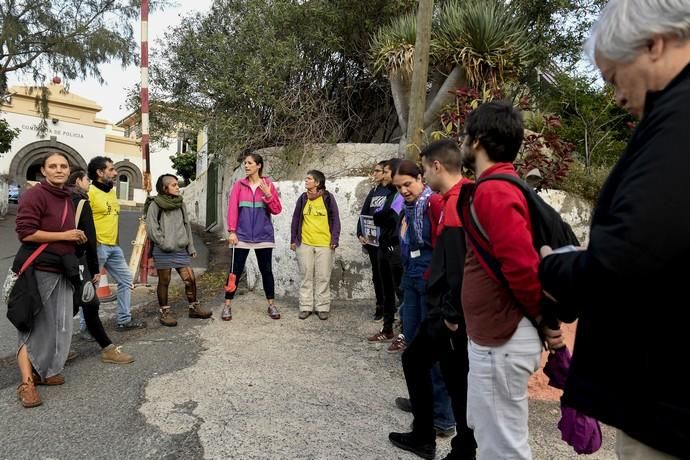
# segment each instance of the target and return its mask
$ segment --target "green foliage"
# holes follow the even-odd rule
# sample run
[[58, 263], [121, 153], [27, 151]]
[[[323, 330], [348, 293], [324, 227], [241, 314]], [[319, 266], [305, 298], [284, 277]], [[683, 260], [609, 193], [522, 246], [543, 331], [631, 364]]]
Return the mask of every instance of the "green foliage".
[[0, 119], [0, 155], [10, 150], [12, 142], [20, 132], [20, 130], [11, 128], [5, 119]]
[[196, 178], [196, 170], [197, 152], [192, 151], [185, 153], [178, 153], [169, 157], [172, 162], [173, 167], [179, 176], [182, 177], [187, 184]]
[[571, 166], [566, 176], [558, 188], [569, 193], [579, 196], [593, 204], [595, 204], [601, 189], [610, 172], [610, 167], [600, 166], [588, 169], [579, 162], [574, 162]]
[[[14, 72], [21, 76], [30, 76], [39, 86], [44, 83], [49, 73], [58, 75], [67, 81], [78, 78], [95, 77], [100, 83], [104, 81], [98, 65], [106, 62], [119, 61], [123, 67], [137, 61], [137, 47], [131, 22], [139, 13], [140, 2], [136, 0], [62, 0], [58, 2], [49, 0], [0, 0], [0, 94], [4, 95], [7, 89], [7, 74]], [[47, 88], [37, 93], [37, 109], [47, 118]], [[169, 0], [153, 1], [154, 8], [164, 6]]]
[[534, 50], [534, 46], [525, 30], [525, 23], [513, 14], [512, 10], [501, 0], [480, 0], [470, 1], [453, 0], [444, 4], [439, 15], [438, 29], [434, 52], [441, 62], [458, 64], [462, 66], [468, 77], [471, 86], [478, 86], [486, 84], [492, 87], [496, 87], [505, 80], [515, 80], [529, 64]]
[[[411, 0], [315, 0], [308, 2], [252, 0], [216, 0], [209, 11], [184, 18], [178, 27], [166, 35], [151, 64], [151, 99], [160, 102], [159, 110], [166, 112], [162, 125], [156, 127], [152, 119], [152, 132], [180, 123], [192, 129], [208, 126], [211, 152], [219, 152], [227, 146], [232, 151], [276, 145], [302, 144], [307, 142], [370, 141], [395, 120], [391, 99], [384, 82], [377, 79], [368, 69], [368, 46], [374, 31], [393, 16], [411, 10], [415, 2]], [[134, 98], [130, 102], [131, 108], [138, 108]]]
[[388, 73], [393, 74], [400, 74], [407, 78], [411, 77], [414, 63], [414, 50], [416, 38], [416, 17], [412, 14], [408, 14], [394, 19], [388, 24], [380, 28], [373, 38], [371, 46], [374, 72], [382, 74]]

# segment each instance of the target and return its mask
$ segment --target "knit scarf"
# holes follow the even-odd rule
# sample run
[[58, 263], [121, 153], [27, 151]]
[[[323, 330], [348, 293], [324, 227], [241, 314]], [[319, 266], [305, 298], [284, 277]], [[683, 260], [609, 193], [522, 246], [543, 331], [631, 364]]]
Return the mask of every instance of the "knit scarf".
[[183, 202], [183, 196], [175, 196], [159, 194], [153, 198], [159, 208], [165, 211], [173, 210], [182, 208]]
[[427, 209], [429, 199], [433, 192], [429, 186], [426, 184], [422, 193], [418, 198], [415, 204], [415, 212], [414, 229], [419, 247], [423, 247], [424, 243], [423, 236], [424, 220]]

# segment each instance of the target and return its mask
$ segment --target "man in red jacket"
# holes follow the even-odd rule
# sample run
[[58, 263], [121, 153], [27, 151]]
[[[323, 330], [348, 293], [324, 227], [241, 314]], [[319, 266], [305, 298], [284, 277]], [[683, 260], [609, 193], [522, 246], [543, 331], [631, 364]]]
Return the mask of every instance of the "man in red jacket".
[[443, 460], [470, 460], [475, 458], [476, 443], [466, 421], [467, 383], [468, 364], [467, 359], [467, 338], [461, 304], [461, 292], [465, 251], [465, 237], [457, 211], [457, 203], [461, 187], [471, 182], [461, 176], [460, 147], [454, 140], [446, 139], [429, 144], [420, 154], [425, 172], [424, 177], [431, 188], [441, 194], [443, 207], [436, 231], [436, 238], [426, 285], [427, 319], [422, 322], [416, 335], [401, 357], [410, 400], [396, 398], [396, 405], [402, 408], [409, 405], [414, 417], [412, 433], [389, 433], [389, 440], [398, 447], [413, 452], [423, 458], [433, 458], [435, 453], [434, 412], [434, 392], [431, 369], [439, 365], [452, 406], [456, 425], [456, 435], [451, 442], [452, 450]]
[[[472, 201], [461, 199], [463, 222], [472, 211], [478, 227], [482, 227], [490, 244], [479, 247], [472, 244], [480, 239], [472, 236], [473, 226], [465, 226], [468, 238], [462, 290], [462, 303], [467, 330], [469, 363], [467, 413], [469, 427], [473, 428], [480, 459], [532, 459], [528, 439], [528, 379], [540, 366], [542, 344], [538, 333], [531, 321], [538, 318], [542, 291], [538, 276], [539, 256], [533, 245], [530, 215], [525, 197], [518, 187], [505, 181], [493, 180], [476, 186]], [[463, 165], [473, 170], [478, 180], [494, 174], [516, 174], [513, 164], [523, 140], [523, 127], [521, 115], [512, 105], [500, 102], [484, 103], [470, 115], [465, 124], [461, 149]], [[505, 281], [498, 280], [481, 255], [486, 253], [490, 258], [497, 261]]]

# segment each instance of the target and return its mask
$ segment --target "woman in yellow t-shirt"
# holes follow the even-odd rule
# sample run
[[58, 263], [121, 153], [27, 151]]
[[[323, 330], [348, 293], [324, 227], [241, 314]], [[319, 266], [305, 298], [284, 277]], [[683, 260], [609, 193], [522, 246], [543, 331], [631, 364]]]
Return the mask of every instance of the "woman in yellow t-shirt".
[[328, 320], [330, 309], [330, 280], [335, 249], [338, 245], [340, 230], [340, 221], [338, 207], [334, 196], [325, 189], [325, 175], [317, 170], [309, 170], [305, 179], [306, 192], [301, 195], [296, 204], [293, 214], [291, 229], [291, 250], [296, 251], [300, 273], [302, 277], [299, 294], [300, 308], [299, 319], [305, 319], [315, 311], [321, 320]]

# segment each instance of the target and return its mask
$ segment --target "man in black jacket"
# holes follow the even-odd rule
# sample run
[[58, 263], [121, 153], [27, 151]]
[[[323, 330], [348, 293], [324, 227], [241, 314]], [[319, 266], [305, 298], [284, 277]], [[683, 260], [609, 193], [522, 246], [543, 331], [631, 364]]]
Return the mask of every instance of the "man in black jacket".
[[[421, 154], [426, 180], [432, 189], [443, 195], [443, 213], [440, 220], [427, 283], [427, 298], [428, 318], [420, 325], [418, 333], [403, 354], [402, 361], [414, 419], [412, 433], [389, 433], [389, 439], [396, 446], [415, 453], [424, 458], [433, 458], [435, 453], [435, 437], [433, 419], [434, 408], [431, 369], [439, 362], [451, 402], [456, 423], [456, 435], [451, 443], [452, 449], [445, 460], [467, 460], [475, 458], [476, 445], [472, 430], [468, 428], [466, 418], [468, 358], [467, 353], [467, 338], [461, 304], [461, 291], [464, 266], [465, 238], [457, 211], [457, 202], [462, 185], [469, 182], [461, 176], [460, 149], [454, 140], [441, 140], [428, 145]], [[401, 405], [401, 401], [396, 400], [396, 404]]]
[[[374, 314], [374, 322], [383, 319], [383, 290], [381, 277], [378, 270], [378, 262], [379, 248], [369, 243], [368, 239], [364, 236], [361, 219], [357, 220], [357, 236], [363, 248], [367, 253], [369, 257], [372, 269], [372, 279], [374, 287], [376, 299], [376, 308]], [[373, 179], [375, 184], [368, 194], [364, 202], [360, 215], [363, 216], [373, 216], [384, 204], [391, 190], [382, 183], [384, 175], [383, 170], [386, 161], [381, 161], [374, 167], [373, 174]]]
[[594, 28], [588, 44], [603, 77], [615, 87], [617, 103], [641, 119], [627, 148], [612, 171], [600, 194], [592, 221], [589, 245], [586, 250], [551, 255], [551, 248], [543, 247], [540, 273], [544, 290], [558, 302], [581, 308], [572, 363], [562, 402], [617, 428], [617, 451], [620, 459], [645, 459], [690, 458], [690, 389], [681, 374], [688, 363], [686, 330], [690, 322], [690, 311], [687, 304], [687, 285], [690, 278], [690, 195], [687, 191], [690, 175], [690, 1], [614, 0], [607, 5]]

